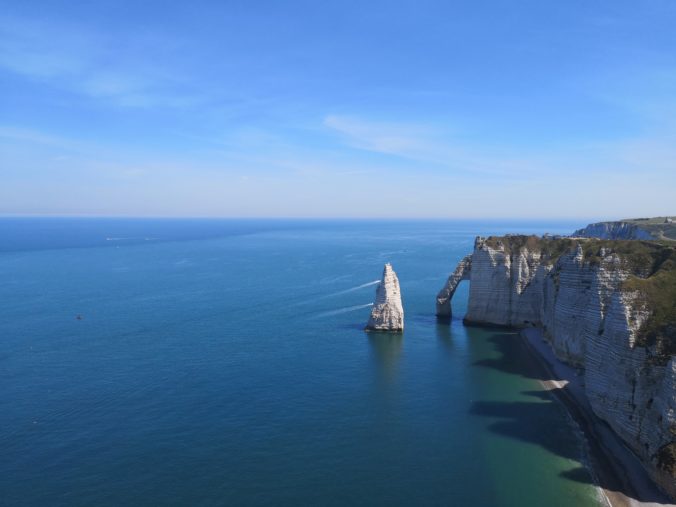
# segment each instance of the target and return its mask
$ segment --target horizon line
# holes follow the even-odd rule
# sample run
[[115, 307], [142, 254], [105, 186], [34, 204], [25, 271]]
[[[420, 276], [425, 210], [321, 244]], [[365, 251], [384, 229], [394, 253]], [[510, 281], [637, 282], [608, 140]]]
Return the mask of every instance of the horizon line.
[[[414, 217], [406, 216], [277, 216], [241, 216], [185, 215], [135, 215], [109, 214], [41, 214], [19, 213], [0, 213], [0, 219], [19, 218], [31, 218], [56, 219], [60, 218], [87, 219], [123, 219], [138, 220], [142, 219], [165, 220], [260, 220], [281, 221], [285, 220], [294, 221], [366, 221], [370, 220], [379, 221], [456, 221], [460, 220], [481, 221], [487, 220], [503, 222], [517, 220], [528, 220], [537, 222], [554, 221], [575, 221], [579, 220], [606, 221], [612, 221], [631, 220], [644, 217], [629, 217], [617, 218], [605, 216], [590, 217], [570, 216], [537, 217], [521, 216], [504, 217], [478, 216], [473, 217], [467, 216], [419, 216]], [[649, 218], [668, 218], [676, 215], [656, 215]]]

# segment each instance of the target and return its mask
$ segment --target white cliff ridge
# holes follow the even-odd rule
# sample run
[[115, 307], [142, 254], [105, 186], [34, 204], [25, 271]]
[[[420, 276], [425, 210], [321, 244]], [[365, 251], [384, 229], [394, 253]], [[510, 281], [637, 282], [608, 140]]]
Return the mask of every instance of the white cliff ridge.
[[515, 327], [539, 326], [558, 358], [583, 370], [584, 392], [594, 413], [606, 422], [638, 457], [656, 482], [672, 497], [676, 497], [676, 321], [674, 315], [676, 250], [656, 243], [570, 239], [553, 240], [524, 236], [508, 236], [501, 238], [477, 238], [473, 254], [462, 260], [436, 299], [439, 317], [450, 317], [450, 300], [459, 280], [470, 278], [468, 309], [465, 319], [466, 323], [493, 324]]
[[647, 231], [632, 223], [624, 222], [600, 222], [587, 225], [586, 227], [576, 230], [573, 234], [574, 237], [581, 237], [605, 239], [649, 240], [653, 239], [652, 235]]
[[390, 263], [385, 264], [381, 281], [376, 290], [376, 297], [366, 329], [372, 331], [389, 331], [398, 332], [403, 331], [404, 325], [404, 314], [401, 297], [399, 282], [396, 274], [392, 268]]

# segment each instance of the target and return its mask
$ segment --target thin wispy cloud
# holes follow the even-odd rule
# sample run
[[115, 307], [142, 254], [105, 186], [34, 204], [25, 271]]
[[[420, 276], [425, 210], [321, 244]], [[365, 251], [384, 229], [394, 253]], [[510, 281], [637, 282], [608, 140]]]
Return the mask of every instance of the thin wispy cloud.
[[453, 131], [435, 125], [421, 126], [417, 124], [393, 123], [367, 120], [354, 117], [347, 117], [328, 115], [324, 120], [325, 127], [337, 132], [345, 143], [351, 147], [397, 157], [407, 160], [419, 171], [435, 174], [443, 172], [463, 179], [472, 176], [479, 178], [478, 182], [490, 178], [509, 178], [515, 181], [529, 178], [556, 168], [558, 164], [556, 157], [544, 157], [537, 149], [526, 151], [510, 150], [484, 143], [480, 146], [466, 140], [461, 142], [462, 132], [457, 127]]
[[[354, 148], [404, 158], [418, 163], [418, 171], [443, 171], [462, 177], [469, 173], [482, 178], [508, 177], [514, 181], [533, 179], [554, 178], [563, 173], [583, 175], [591, 171], [597, 174], [609, 176], [640, 170], [649, 172], [676, 171], [676, 132], [662, 128], [657, 132], [639, 133], [633, 136], [623, 136], [610, 142], [606, 139], [605, 133], [601, 132], [598, 139], [591, 138], [584, 144], [572, 143], [568, 146], [563, 145], [556, 151], [543, 151], [537, 146], [519, 149], [505, 150], [490, 146], [477, 147], [469, 143], [463, 146], [446, 131], [440, 129], [436, 131], [430, 126], [422, 128], [417, 125], [396, 124], [330, 115], [325, 118], [323, 123], [326, 127], [339, 133], [343, 142]], [[649, 115], [645, 118], [648, 125], [661, 124], [662, 114], [657, 119]]]
[[322, 122], [327, 127], [339, 133], [350, 146], [357, 148], [381, 153], [405, 156], [411, 154], [428, 151], [431, 144], [429, 138], [433, 133], [430, 129], [417, 125], [370, 121], [358, 118], [333, 115], [327, 115]]
[[676, 100], [673, 95], [676, 10], [657, 5], [639, 11], [619, 4], [612, 11], [590, 4], [584, 17], [548, 3], [515, 19], [502, 3], [450, 5], [441, 2], [412, 10], [395, 1], [387, 10], [364, 4], [356, 17], [345, 5], [306, 4], [300, 17], [286, 4], [225, 3], [207, 0], [197, 8], [181, 4], [168, 5], [160, 11], [144, 2], [80, 3], [60, 2], [39, 3], [10, 1], [0, 16], [0, 93], [3, 98], [3, 118], [0, 127], [0, 212], [48, 212], [239, 216], [497, 216], [508, 211], [511, 216], [593, 216], [602, 207], [605, 214], [623, 216], [673, 213], [665, 203], [676, 201]]
[[27, 142], [33, 144], [38, 144], [65, 147], [71, 147], [75, 144], [72, 140], [44, 133], [36, 130], [10, 126], [4, 126], [0, 125], [0, 138], [9, 141]]
[[72, 23], [3, 16], [0, 20], [0, 69], [52, 87], [126, 107], [182, 107], [203, 102], [205, 98], [189, 88], [195, 87], [184, 77], [159, 65], [155, 59], [149, 57], [147, 44], [173, 46], [172, 41], [145, 37], [135, 41], [132, 33], [123, 43], [136, 47], [139, 57], [130, 60], [127, 52], [121, 53], [119, 47], [120, 41], [88, 28]]
[[322, 122], [324, 126], [337, 133], [346, 145], [358, 149], [402, 158], [417, 163], [419, 170], [446, 170], [460, 175], [470, 173], [481, 175], [499, 176], [510, 170], [509, 163], [505, 157], [491, 159], [474, 152], [469, 145], [463, 146], [461, 142], [455, 139], [449, 129], [436, 126], [423, 126], [413, 123], [395, 123], [369, 120], [352, 116], [327, 115]]

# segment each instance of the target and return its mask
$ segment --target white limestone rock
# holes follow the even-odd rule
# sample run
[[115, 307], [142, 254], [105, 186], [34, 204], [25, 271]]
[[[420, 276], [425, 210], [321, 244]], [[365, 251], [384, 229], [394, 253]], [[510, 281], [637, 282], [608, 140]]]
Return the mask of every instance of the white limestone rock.
[[632, 223], [617, 221], [619, 222], [602, 222], [590, 224], [584, 228], [576, 230], [573, 234], [574, 237], [580, 237], [606, 239], [648, 240], [653, 239], [651, 233]]
[[544, 252], [545, 238], [529, 243], [523, 238], [477, 238], [471, 258], [463, 260], [437, 297], [437, 304], [449, 305], [454, 289], [452, 278], [463, 275], [471, 264], [468, 309], [465, 319], [469, 322], [519, 327], [532, 325], [542, 327], [544, 334], [558, 358], [583, 370], [586, 395], [594, 412], [605, 421], [637, 455], [658, 484], [676, 498], [676, 471], [671, 464], [665, 467], [676, 443], [676, 356], [661, 357], [654, 346], [641, 346], [637, 340], [639, 331], [651, 314], [642, 298], [624, 288], [623, 282], [632, 274], [644, 278], [650, 275], [628, 265], [626, 259], [607, 248], [601, 248], [592, 260], [585, 260], [582, 245], [587, 239], [572, 240], [572, 249], [550, 260]]
[[437, 317], [450, 319], [452, 315], [451, 306], [451, 300], [456, 289], [461, 281], [470, 279], [472, 255], [467, 255], [459, 262], [454, 272], [449, 277], [445, 285], [437, 295], [436, 306], [436, 313]]
[[494, 247], [488, 245], [484, 238], [478, 237], [475, 242], [475, 247], [471, 262], [472, 268], [470, 278], [470, 294], [465, 322], [488, 323], [507, 326], [519, 326], [539, 323], [542, 286], [551, 266], [541, 262], [540, 252], [527, 249], [520, 250], [513, 255], [505, 249], [505, 244], [499, 241]]
[[369, 331], [382, 331], [401, 332], [404, 328], [404, 313], [401, 298], [400, 285], [396, 274], [392, 268], [390, 263], [385, 264], [381, 281], [376, 290], [376, 297], [366, 329]]

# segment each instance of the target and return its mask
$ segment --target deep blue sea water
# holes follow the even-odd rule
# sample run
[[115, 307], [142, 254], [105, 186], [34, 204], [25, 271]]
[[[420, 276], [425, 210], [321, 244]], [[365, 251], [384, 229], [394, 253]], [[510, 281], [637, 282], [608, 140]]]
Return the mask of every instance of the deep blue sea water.
[[[562, 408], [542, 391], [536, 366], [514, 333], [462, 326], [468, 288], [462, 284], [454, 300], [454, 319], [450, 325], [435, 322], [433, 298], [459, 259], [471, 251], [475, 234], [570, 232], [580, 223], [157, 220], [83, 219], [16, 219], [0, 219], [0, 506], [226, 505], [231, 506], [584, 506], [597, 504], [597, 493], [581, 463], [581, 442]], [[407, 328], [402, 336], [363, 332], [384, 262], [391, 262], [401, 281]]]

